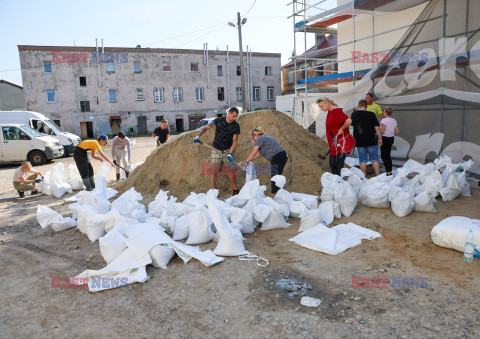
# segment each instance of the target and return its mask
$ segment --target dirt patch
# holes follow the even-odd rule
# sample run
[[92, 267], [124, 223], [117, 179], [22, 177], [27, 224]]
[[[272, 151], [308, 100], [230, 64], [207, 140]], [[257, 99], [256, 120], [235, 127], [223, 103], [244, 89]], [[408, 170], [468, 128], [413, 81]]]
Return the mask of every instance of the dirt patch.
[[[264, 128], [267, 134], [277, 139], [290, 157], [283, 172], [287, 179], [286, 189], [292, 192], [298, 192], [314, 194], [320, 194], [321, 190], [320, 176], [329, 168], [326, 156], [328, 145], [320, 138], [304, 129], [283, 113], [276, 111], [261, 111], [242, 115], [237, 120], [241, 128], [237, 149], [235, 155], [237, 162], [244, 161], [253, 149], [253, 143], [249, 132], [256, 127], [260, 126]], [[116, 185], [115, 189], [123, 192], [133, 187], [144, 196], [155, 196], [160, 189], [167, 190], [181, 200], [193, 192], [206, 192], [210, 187], [208, 172], [208, 164], [211, 150], [204, 146], [197, 144], [193, 144], [193, 139], [199, 131], [193, 131], [183, 134], [174, 141], [163, 145], [157, 149], [146, 159], [144, 164], [138, 167], [127, 180]], [[269, 187], [270, 177], [270, 171], [269, 162], [262, 158], [254, 161], [261, 184]], [[218, 175], [217, 187], [220, 191], [220, 197], [228, 196], [231, 192], [231, 187], [227, 175]], [[201, 139], [211, 145], [213, 141], [215, 130], [211, 129]], [[245, 176], [238, 170], [237, 184], [242, 187], [245, 181]]]

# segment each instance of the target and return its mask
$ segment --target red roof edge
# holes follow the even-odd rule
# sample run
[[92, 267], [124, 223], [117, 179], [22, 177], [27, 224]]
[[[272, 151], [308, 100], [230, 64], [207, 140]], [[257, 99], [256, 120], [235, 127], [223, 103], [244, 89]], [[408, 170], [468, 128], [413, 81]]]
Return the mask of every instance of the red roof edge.
[[23, 87], [7, 81], [5, 80], [0, 80], [0, 83], [5, 83], [18, 88], [23, 90]]

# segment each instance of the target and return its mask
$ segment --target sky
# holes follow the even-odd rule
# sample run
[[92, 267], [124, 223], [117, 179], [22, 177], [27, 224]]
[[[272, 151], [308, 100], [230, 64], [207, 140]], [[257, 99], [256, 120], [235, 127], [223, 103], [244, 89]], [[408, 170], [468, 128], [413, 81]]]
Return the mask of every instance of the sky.
[[[286, 64], [293, 51], [293, 21], [286, 18], [292, 14], [291, 0], [192, 0], [174, 1], [156, 0], [134, 1], [128, 0], [106, 1], [97, 0], [67, 1], [0, 0], [0, 21], [2, 25], [2, 34], [0, 34], [0, 78], [22, 86], [18, 49], [16, 45], [74, 46], [95, 46], [95, 38], [104, 39], [104, 47], [134, 47], [139, 44], [143, 47], [168, 48], [203, 49], [203, 43], [208, 43], [209, 49], [225, 50], [228, 44], [230, 50], [238, 51], [238, 30], [228, 25], [229, 21], [236, 22], [237, 11], [248, 19], [242, 29], [244, 51], [247, 45], [255, 52], [282, 53], [282, 64]], [[304, 52], [303, 35], [297, 33], [297, 55]], [[311, 47], [314, 40], [313, 34], [309, 34], [307, 46]]]

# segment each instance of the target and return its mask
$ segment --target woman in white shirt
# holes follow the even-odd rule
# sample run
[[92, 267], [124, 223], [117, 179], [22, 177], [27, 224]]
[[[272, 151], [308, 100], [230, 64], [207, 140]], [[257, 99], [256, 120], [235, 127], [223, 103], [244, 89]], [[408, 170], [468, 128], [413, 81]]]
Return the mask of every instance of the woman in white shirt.
[[387, 107], [384, 112], [384, 118], [380, 122], [380, 130], [382, 135], [381, 156], [387, 175], [391, 175], [392, 169], [391, 149], [394, 142], [394, 136], [398, 134], [399, 130], [397, 125], [397, 121], [391, 117], [393, 113], [392, 107]]
[[18, 192], [20, 198], [24, 197], [24, 191], [31, 191], [31, 195], [37, 194], [36, 185], [37, 183], [41, 182], [41, 179], [36, 179], [39, 177], [43, 177], [42, 173], [33, 169], [31, 163], [27, 161], [14, 171], [13, 182], [13, 186]]

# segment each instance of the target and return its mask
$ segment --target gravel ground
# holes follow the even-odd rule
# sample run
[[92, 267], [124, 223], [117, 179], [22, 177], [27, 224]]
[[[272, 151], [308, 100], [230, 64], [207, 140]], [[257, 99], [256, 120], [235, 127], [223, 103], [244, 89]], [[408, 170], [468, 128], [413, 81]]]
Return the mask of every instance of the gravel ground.
[[[463, 197], [452, 202], [439, 202], [437, 214], [414, 213], [402, 219], [403, 227], [389, 222], [393, 214], [388, 210], [375, 210], [359, 205], [351, 217], [336, 220], [334, 224], [356, 222], [381, 233], [383, 237], [362, 244], [337, 256], [330, 256], [303, 248], [287, 241], [298, 232], [299, 219], [291, 219], [292, 226], [283, 230], [259, 231], [246, 237], [245, 244], [248, 250], [269, 260], [270, 264], [265, 269], [252, 262], [229, 258], [213, 267], [205, 267], [195, 260], [185, 264], [176, 256], [165, 270], [148, 267], [147, 272], [150, 278], [146, 283], [95, 293], [82, 288], [51, 288], [52, 276], [72, 277], [87, 269], [97, 269], [105, 266], [97, 242], [91, 243], [87, 237], [73, 229], [57, 233], [41, 229], [35, 218], [36, 206], [41, 203], [69, 216], [68, 204], [59, 199], [46, 196], [28, 196], [20, 201], [11, 187], [12, 174], [16, 166], [2, 166], [0, 170], [0, 283], [3, 288], [0, 297], [0, 337], [96, 336], [135, 337], [324, 337], [344, 338], [351, 337], [393, 337], [397, 338], [426, 337], [478, 338], [480, 322], [478, 301], [480, 268], [479, 262], [465, 263], [461, 253], [432, 245], [429, 235], [432, 226], [449, 215], [461, 215], [479, 219], [480, 191], [472, 190], [473, 197]], [[428, 278], [428, 288], [395, 288], [390, 281], [385, 288], [352, 288], [352, 275], [367, 278]], [[152, 138], [138, 138], [133, 153], [133, 163], [142, 160], [156, 147]], [[319, 308], [308, 308], [300, 305], [301, 293], [323, 300]], [[216, 242], [200, 246], [202, 250], [215, 248]], [[52, 163], [40, 167], [41, 172], [49, 169]], [[73, 163], [73, 158], [61, 159], [66, 164]]]

